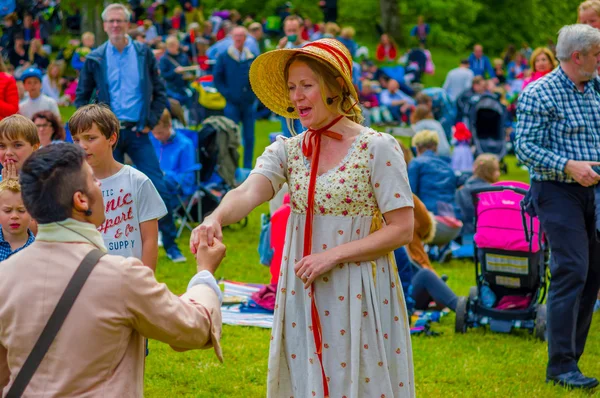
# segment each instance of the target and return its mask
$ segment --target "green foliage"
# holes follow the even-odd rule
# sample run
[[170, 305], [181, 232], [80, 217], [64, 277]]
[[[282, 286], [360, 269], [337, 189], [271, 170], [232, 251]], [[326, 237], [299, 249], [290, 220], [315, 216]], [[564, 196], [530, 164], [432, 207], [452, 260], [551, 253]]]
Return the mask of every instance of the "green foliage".
[[557, 33], [560, 28], [565, 25], [575, 23], [577, 18], [577, 10], [580, 0], [567, 0], [559, 2], [550, 2], [539, 0], [504, 0], [500, 2], [489, 0], [479, 0], [484, 6], [478, 15], [476, 21], [471, 30], [472, 42], [479, 41], [491, 52], [501, 52], [509, 42], [520, 47], [523, 42], [527, 42], [533, 48], [547, 45], [549, 40], [556, 41]]
[[462, 51], [469, 45], [472, 40], [472, 30], [478, 14], [483, 7], [478, 0], [455, 0], [450, 2], [445, 0], [414, 0], [409, 3], [405, 1], [401, 3], [401, 12], [405, 23], [403, 27], [407, 44], [415, 44], [415, 39], [409, 37], [410, 31], [416, 22], [419, 15], [422, 15], [430, 26], [429, 44], [454, 50], [458, 52]]
[[505, 49], [508, 43], [512, 43], [520, 47], [524, 41], [535, 47], [547, 44], [549, 40], [555, 41], [559, 29], [564, 25], [576, 22], [576, 9], [581, 0], [567, 0], [560, 2], [551, 2], [539, 0], [457, 0], [450, 2], [443, 0], [414, 0], [409, 3], [403, 1], [401, 11], [403, 16], [405, 37], [407, 37], [418, 16], [423, 14], [431, 29], [429, 44], [436, 47], [444, 47], [458, 52], [463, 51], [477, 42], [482, 43], [488, 53], [499, 53]]

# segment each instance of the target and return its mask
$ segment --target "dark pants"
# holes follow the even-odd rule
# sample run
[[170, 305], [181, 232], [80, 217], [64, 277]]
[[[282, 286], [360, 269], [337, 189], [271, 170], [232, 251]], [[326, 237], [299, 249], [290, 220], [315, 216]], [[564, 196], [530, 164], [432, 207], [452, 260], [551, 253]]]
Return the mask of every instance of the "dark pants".
[[586, 188], [580, 185], [555, 182], [534, 182], [531, 186], [531, 200], [549, 242], [551, 253], [551, 278], [548, 293], [547, 305], [548, 311], [548, 341], [549, 359], [546, 376], [555, 376], [568, 372], [578, 370], [578, 361], [583, 353], [592, 318], [593, 309], [600, 286], [600, 244], [596, 238], [595, 225], [595, 201], [593, 188]]
[[254, 154], [255, 128], [255, 118], [256, 104], [238, 104], [227, 102], [225, 109], [225, 117], [226, 117], [232, 120], [236, 123], [242, 123], [242, 143], [244, 148], [243, 167], [248, 169], [252, 169], [253, 158]]
[[129, 129], [121, 129], [117, 145], [113, 152], [115, 160], [122, 163], [124, 160], [124, 154], [127, 153], [138, 170], [146, 175], [152, 182], [166, 205], [168, 213], [158, 221], [159, 229], [162, 233], [163, 245], [166, 251], [171, 247], [176, 245], [176, 229], [173, 218], [171, 205], [172, 201], [171, 196], [166, 186], [163, 173], [160, 168], [159, 162], [151, 142], [147, 134], [135, 132]]
[[338, 12], [337, 7], [324, 7], [323, 10], [324, 21], [325, 23], [330, 22], [336, 22], [337, 20], [337, 16]]
[[411, 296], [415, 302], [415, 309], [420, 310], [426, 310], [433, 299], [438, 306], [447, 307], [453, 311], [455, 311], [458, 298], [454, 292], [448, 287], [448, 285], [433, 272], [427, 269], [420, 269], [413, 277], [412, 282]]

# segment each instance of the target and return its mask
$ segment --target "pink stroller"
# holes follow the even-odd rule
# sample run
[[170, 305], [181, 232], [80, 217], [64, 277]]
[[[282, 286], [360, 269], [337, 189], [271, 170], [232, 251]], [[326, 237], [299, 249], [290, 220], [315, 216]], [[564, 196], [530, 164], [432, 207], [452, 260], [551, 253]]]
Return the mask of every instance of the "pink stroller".
[[456, 316], [456, 332], [465, 333], [468, 327], [487, 325], [494, 331], [508, 333], [514, 328], [527, 329], [543, 341], [546, 337], [546, 305], [542, 304], [546, 293], [546, 275], [548, 252], [539, 220], [528, 216], [520, 204], [530, 186], [522, 182], [502, 181], [491, 186], [474, 190], [472, 194], [475, 211], [475, 234], [474, 239], [476, 280], [477, 286], [471, 287], [469, 297], [460, 297], [457, 305]]

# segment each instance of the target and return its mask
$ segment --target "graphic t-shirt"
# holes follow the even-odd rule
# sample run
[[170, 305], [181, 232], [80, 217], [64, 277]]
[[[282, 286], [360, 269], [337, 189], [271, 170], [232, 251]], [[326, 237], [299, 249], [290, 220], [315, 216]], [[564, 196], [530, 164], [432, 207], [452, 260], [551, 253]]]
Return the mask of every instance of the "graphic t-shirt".
[[141, 259], [142, 255], [142, 247], [140, 223], [155, 219], [159, 219], [167, 214], [167, 209], [158, 192], [149, 178], [139, 171], [129, 166], [125, 165], [119, 172], [107, 178], [100, 180], [105, 208], [105, 221], [98, 229], [102, 235], [106, 246], [110, 254]]

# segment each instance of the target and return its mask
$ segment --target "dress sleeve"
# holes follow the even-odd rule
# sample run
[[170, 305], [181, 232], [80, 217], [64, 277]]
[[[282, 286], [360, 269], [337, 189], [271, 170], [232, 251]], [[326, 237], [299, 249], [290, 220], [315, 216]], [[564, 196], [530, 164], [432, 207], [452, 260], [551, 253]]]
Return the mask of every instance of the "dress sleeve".
[[287, 157], [285, 147], [285, 137], [279, 136], [275, 142], [266, 148], [262, 155], [257, 159], [255, 167], [251, 173], [252, 174], [259, 174], [268, 178], [272, 185], [275, 196], [287, 181]]
[[398, 209], [406, 207], [414, 207], [413, 198], [408, 180], [407, 169], [402, 150], [394, 137], [386, 133], [376, 133], [373, 138], [370, 145], [370, 160], [371, 182], [379, 208], [382, 214]]

